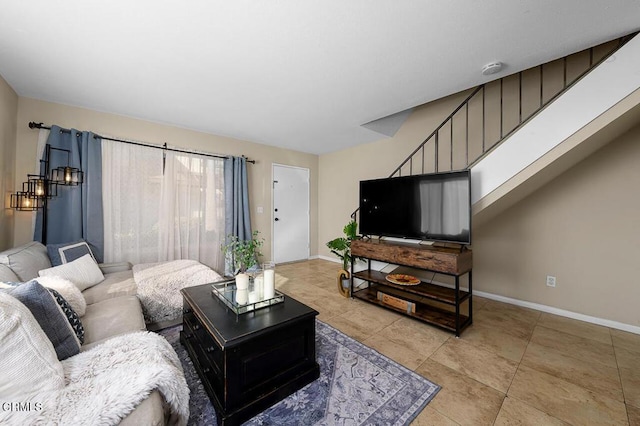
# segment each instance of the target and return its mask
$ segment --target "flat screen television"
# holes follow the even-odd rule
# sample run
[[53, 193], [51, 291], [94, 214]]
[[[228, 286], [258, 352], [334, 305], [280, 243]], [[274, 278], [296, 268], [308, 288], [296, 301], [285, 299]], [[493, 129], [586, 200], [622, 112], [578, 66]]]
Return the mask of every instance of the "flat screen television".
[[359, 224], [361, 234], [369, 236], [385, 236], [466, 244], [471, 244], [471, 183], [469, 170], [360, 181]]

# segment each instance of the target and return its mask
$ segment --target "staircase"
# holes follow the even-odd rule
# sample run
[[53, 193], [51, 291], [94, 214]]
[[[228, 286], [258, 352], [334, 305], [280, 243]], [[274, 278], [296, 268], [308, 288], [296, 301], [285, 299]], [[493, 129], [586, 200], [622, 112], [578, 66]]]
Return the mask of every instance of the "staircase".
[[[470, 168], [472, 173], [472, 200], [475, 225], [514, 203], [593, 152], [600, 146], [595, 135], [611, 124], [601, 117], [628, 99], [609, 119], [612, 123], [624, 114], [636, 114], [639, 104], [632, 95], [640, 86], [640, 38], [632, 34], [537, 67], [487, 83], [470, 90], [464, 100], [389, 176], [390, 178], [415, 174], [430, 173]], [[556, 152], [555, 160], [547, 159], [548, 165], [541, 164], [540, 160], [590, 124], [594, 127], [579, 141], [573, 141], [573, 147], [565, 152]], [[562, 157], [564, 167], [549, 167]], [[571, 151], [573, 160], [568, 162], [566, 155]], [[592, 141], [578, 149], [581, 142]], [[529, 168], [529, 177], [521, 174]], [[357, 221], [357, 209], [351, 216]], [[626, 126], [618, 126], [620, 131], [624, 131]], [[629, 126], [636, 121], [627, 119]], [[594, 124], [600, 118], [602, 122]]]

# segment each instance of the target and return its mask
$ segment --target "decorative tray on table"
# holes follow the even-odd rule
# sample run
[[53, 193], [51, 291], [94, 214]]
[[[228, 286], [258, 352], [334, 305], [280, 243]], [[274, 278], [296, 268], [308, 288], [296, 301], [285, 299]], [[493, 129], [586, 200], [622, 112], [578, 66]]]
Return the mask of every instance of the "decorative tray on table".
[[276, 289], [272, 298], [264, 298], [262, 292], [262, 288], [257, 288], [252, 282], [247, 290], [236, 290], [235, 278], [212, 283], [212, 294], [220, 299], [224, 304], [238, 315], [250, 312], [284, 302], [284, 295]]
[[385, 277], [387, 281], [396, 284], [400, 285], [409, 286], [417, 285], [421, 283], [420, 279], [410, 275], [402, 274], [390, 274]]

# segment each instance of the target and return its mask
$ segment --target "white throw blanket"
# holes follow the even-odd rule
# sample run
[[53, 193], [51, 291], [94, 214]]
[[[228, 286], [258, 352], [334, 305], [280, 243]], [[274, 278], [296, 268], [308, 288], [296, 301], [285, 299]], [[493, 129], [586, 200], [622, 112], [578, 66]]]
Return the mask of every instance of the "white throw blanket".
[[20, 400], [21, 403], [30, 402], [30, 410], [0, 411], [0, 424], [116, 425], [157, 388], [171, 409], [170, 424], [186, 425], [189, 415], [189, 391], [180, 362], [174, 350], [164, 338], [156, 334], [148, 332], [137, 332], [115, 337], [89, 350], [62, 361], [66, 384], [62, 389], [34, 394]]
[[182, 296], [180, 292], [182, 288], [214, 282], [222, 278], [218, 273], [197, 261], [191, 260], [176, 260], [167, 262], [140, 264], [133, 266], [134, 279], [137, 285], [137, 293], [143, 307], [143, 312], [147, 323], [175, 320], [182, 315]]

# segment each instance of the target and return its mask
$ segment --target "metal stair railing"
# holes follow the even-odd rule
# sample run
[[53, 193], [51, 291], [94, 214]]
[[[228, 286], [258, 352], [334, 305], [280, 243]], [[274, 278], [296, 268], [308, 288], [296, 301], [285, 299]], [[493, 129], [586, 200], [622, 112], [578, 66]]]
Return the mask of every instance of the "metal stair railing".
[[[561, 58], [563, 78], [562, 87], [554, 94], [545, 99], [544, 72], [545, 64], [477, 86], [413, 152], [390, 174], [389, 178], [399, 177], [403, 176], [403, 169], [409, 175], [441, 171], [441, 144], [448, 144], [448, 171], [454, 170], [454, 120], [463, 118], [464, 141], [463, 164], [459, 169], [465, 169], [470, 167], [481, 159], [503, 142], [579, 81], [592, 70], [610, 57], [637, 33], [633, 33], [610, 42], [613, 46], [597, 60], [594, 59], [594, 51], [601, 46], [595, 46], [583, 51]], [[488, 88], [495, 85], [499, 86], [499, 108], [498, 115], [499, 137], [494, 141], [487, 141], [487, 105], [486, 100]], [[539, 76], [538, 107], [523, 117], [523, 74], [537, 72]], [[505, 81], [516, 78], [518, 86], [517, 116], [516, 125], [509, 129], [505, 129], [505, 109], [515, 107], [509, 102], [505, 101], [504, 94]], [[589, 54], [589, 64], [585, 70], [572, 79], [568, 79], [568, 58], [585, 53]], [[473, 102], [479, 100], [481, 106], [480, 110], [482, 127], [479, 135], [474, 134], [475, 140], [470, 140], [469, 120], [470, 106]], [[430, 170], [424, 168], [427, 164], [427, 158], [425, 152], [427, 147], [433, 150], [433, 163]], [[470, 143], [480, 145], [479, 154], [470, 159]], [[449, 127], [449, 139], [442, 141], [441, 132]], [[358, 207], [351, 215], [352, 220], [357, 220]], [[420, 167], [415, 167], [413, 163], [417, 163]]]

